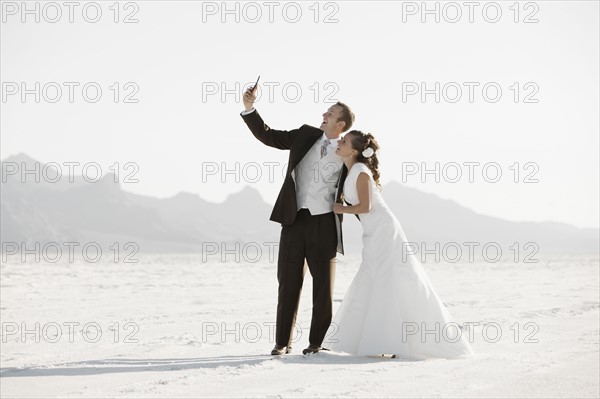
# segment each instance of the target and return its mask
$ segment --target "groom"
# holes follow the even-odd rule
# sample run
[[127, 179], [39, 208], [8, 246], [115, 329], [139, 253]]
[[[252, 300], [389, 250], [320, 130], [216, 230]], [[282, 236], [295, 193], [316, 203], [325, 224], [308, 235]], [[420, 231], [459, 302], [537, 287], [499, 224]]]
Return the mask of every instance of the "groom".
[[319, 128], [307, 125], [288, 131], [275, 130], [266, 125], [253, 106], [256, 99], [256, 86], [244, 92], [245, 111], [240, 114], [254, 136], [264, 144], [278, 149], [290, 151], [288, 166], [284, 182], [272, 212], [270, 219], [282, 225], [279, 247], [277, 274], [279, 284], [276, 325], [276, 345], [270, 354], [279, 355], [291, 352], [292, 331], [295, 323], [305, 271], [305, 259], [313, 279], [313, 305], [309, 344], [302, 354], [315, 353], [325, 349], [320, 347], [332, 320], [332, 300], [336, 255], [336, 250], [343, 254], [341, 220], [333, 212], [333, 204], [337, 199], [336, 188], [342, 174], [347, 174], [347, 169], [335, 151], [341, 133], [349, 130], [354, 121], [354, 115], [348, 106], [339, 102], [331, 106], [323, 115], [323, 121]]

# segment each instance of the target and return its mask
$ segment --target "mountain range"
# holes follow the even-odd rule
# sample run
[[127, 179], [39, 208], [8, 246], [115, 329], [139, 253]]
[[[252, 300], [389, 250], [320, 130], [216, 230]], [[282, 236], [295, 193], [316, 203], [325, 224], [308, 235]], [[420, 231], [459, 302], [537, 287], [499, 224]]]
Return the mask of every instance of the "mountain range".
[[[71, 183], [65, 175], [58, 182], [36, 181], [30, 176], [23, 182], [19, 175], [10, 175], [8, 166], [20, 165], [32, 171], [36, 166], [41, 170], [44, 165], [22, 153], [2, 161], [0, 232], [3, 249], [5, 243], [25, 243], [27, 248], [38, 243], [95, 242], [107, 248], [116, 242], [123, 246], [129, 242], [136, 243], [141, 253], [200, 253], [210, 245], [213, 249], [215, 244], [227, 249], [234, 248], [237, 243], [242, 246], [278, 242], [281, 225], [268, 220], [273, 206], [264, 201], [258, 191], [247, 185], [221, 203], [208, 202], [196, 194], [181, 192], [172, 197], [160, 199], [124, 191], [111, 173], [107, 174], [95, 183], [86, 182], [81, 176], [73, 177]], [[391, 181], [383, 187], [382, 193], [387, 204], [398, 218], [409, 241], [426, 244], [421, 248], [433, 249], [436, 242], [442, 247], [448, 243], [456, 243], [467, 252], [466, 242], [478, 242], [477, 252], [487, 243], [497, 243], [505, 252], [517, 242], [522, 256], [535, 252], [536, 246], [541, 254], [599, 254], [599, 229], [581, 228], [558, 222], [515, 222], [477, 213], [453, 201]], [[362, 246], [360, 224], [354, 216], [346, 214], [344, 221], [344, 243], [347, 254], [360, 254]], [[49, 176], [53, 176], [51, 164], [46, 166]]]

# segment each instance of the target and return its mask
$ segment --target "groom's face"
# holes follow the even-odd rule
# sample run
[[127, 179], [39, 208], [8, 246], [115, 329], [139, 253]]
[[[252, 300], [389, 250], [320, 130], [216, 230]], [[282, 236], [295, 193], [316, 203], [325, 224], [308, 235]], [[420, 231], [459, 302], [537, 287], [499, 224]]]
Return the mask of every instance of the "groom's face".
[[342, 112], [342, 108], [338, 105], [332, 105], [323, 115], [323, 121], [320, 127], [320, 129], [326, 132], [331, 133], [341, 133], [345, 124], [343, 121], [339, 121]]

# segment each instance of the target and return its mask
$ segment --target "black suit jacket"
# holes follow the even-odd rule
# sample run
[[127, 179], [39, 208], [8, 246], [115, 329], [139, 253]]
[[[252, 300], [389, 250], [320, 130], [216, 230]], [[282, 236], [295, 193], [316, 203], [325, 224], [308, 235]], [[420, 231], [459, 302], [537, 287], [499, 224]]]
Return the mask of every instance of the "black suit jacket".
[[[255, 137], [263, 143], [271, 147], [283, 150], [289, 150], [289, 159], [285, 179], [273, 209], [270, 220], [286, 225], [291, 225], [295, 220], [297, 212], [296, 186], [291, 174], [294, 169], [314, 144], [323, 134], [322, 130], [306, 124], [297, 129], [286, 131], [271, 129], [263, 120], [257, 111], [241, 116]], [[341, 231], [342, 215], [335, 215], [338, 226], [338, 252], [343, 253], [343, 241]], [[344, 164], [337, 185], [336, 202], [340, 202], [341, 192], [340, 181], [347, 173], [347, 169]]]

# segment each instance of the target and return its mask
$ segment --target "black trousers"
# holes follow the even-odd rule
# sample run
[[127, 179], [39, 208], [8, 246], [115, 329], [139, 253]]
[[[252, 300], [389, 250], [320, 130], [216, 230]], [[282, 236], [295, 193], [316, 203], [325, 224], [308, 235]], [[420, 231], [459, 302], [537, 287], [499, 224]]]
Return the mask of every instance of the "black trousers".
[[319, 215], [311, 215], [308, 209], [300, 209], [293, 224], [282, 226], [279, 248], [277, 274], [279, 283], [276, 328], [276, 344], [282, 346], [290, 346], [305, 273], [305, 259], [313, 279], [313, 301], [312, 316], [309, 339], [310, 344], [320, 346], [330, 325], [332, 317], [333, 288], [335, 275], [337, 236], [335, 221], [335, 216], [333, 212]]

